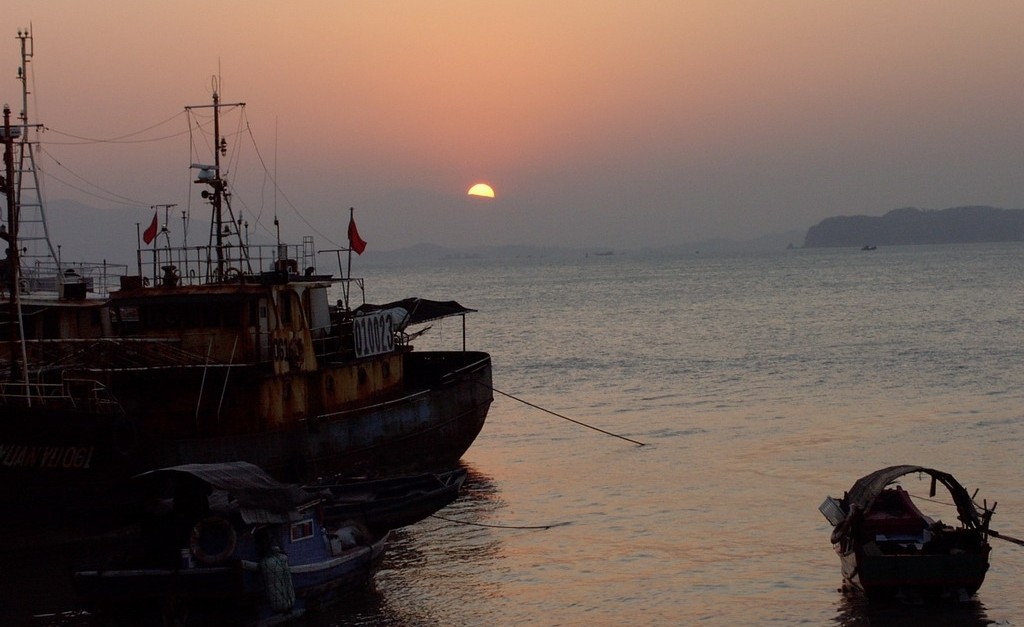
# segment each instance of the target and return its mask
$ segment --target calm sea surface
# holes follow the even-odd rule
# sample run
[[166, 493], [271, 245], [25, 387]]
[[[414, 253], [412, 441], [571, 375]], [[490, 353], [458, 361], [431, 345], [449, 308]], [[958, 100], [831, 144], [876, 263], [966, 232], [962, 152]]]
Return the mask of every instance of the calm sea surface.
[[[891, 464], [918, 464], [950, 471], [981, 501], [999, 501], [992, 527], [1024, 538], [1024, 246], [1004, 244], [855, 250], [798, 250], [756, 255], [652, 257], [629, 254], [573, 258], [460, 259], [405, 266], [370, 266], [356, 269], [367, 281], [367, 301], [378, 302], [410, 296], [456, 300], [480, 312], [467, 317], [466, 344], [492, 353], [496, 395], [485, 430], [463, 460], [471, 472], [464, 497], [432, 518], [396, 533], [373, 591], [305, 625], [795, 625], [1024, 625], [1024, 549], [993, 538], [992, 568], [975, 602], [943, 606], [869, 605], [840, 593], [839, 561], [829, 543], [830, 526], [816, 509], [826, 495], [840, 496], [859, 476]], [[436, 324], [416, 345], [424, 349], [461, 346], [462, 324], [449, 320]], [[540, 408], [643, 442], [644, 447], [579, 426]], [[928, 485], [910, 476], [904, 484], [912, 493], [926, 495]]]

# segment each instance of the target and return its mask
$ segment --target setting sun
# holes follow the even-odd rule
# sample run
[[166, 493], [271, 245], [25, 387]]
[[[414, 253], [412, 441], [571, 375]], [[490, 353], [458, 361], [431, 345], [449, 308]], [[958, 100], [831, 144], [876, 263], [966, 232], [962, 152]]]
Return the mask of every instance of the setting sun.
[[477, 183], [468, 190], [467, 194], [471, 196], [477, 196], [481, 197], [494, 198], [495, 194], [493, 188], [489, 185], [485, 183]]

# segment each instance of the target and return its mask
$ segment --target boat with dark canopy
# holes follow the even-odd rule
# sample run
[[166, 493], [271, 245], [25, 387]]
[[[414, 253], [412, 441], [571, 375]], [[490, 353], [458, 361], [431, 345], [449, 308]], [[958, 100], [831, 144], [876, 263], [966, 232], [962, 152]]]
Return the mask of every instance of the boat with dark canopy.
[[[981, 587], [989, 567], [989, 535], [999, 535], [988, 528], [995, 506], [979, 508], [965, 488], [949, 473], [921, 466], [899, 465], [880, 469], [857, 480], [841, 499], [827, 497], [818, 509], [834, 527], [831, 540], [840, 559], [844, 584], [873, 598], [899, 595], [923, 598], [945, 597], [967, 599]], [[924, 499], [934, 506], [940, 502], [934, 499], [940, 484], [952, 500], [956, 522], [950, 524], [922, 513], [916, 502]], [[928, 497], [912, 495], [898, 482], [914, 475], [928, 479]]]
[[308, 610], [336, 602], [347, 594], [368, 587], [385, 551], [388, 531], [372, 532], [353, 522], [324, 523], [321, 507], [323, 495], [274, 480], [256, 466], [240, 462], [184, 465], [146, 473], [137, 478], [143, 495], [138, 536], [115, 561], [96, 569], [76, 572], [73, 583], [80, 605], [98, 618], [124, 624], [272, 625], [298, 618]]

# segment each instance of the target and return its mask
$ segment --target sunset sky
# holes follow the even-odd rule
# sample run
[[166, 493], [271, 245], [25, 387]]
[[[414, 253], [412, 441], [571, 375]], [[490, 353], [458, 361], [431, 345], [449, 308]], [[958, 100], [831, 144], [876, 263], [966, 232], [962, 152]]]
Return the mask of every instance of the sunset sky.
[[[285, 232], [293, 237], [311, 230], [343, 242], [350, 205], [369, 247], [385, 250], [426, 242], [455, 246], [518, 244], [614, 248], [661, 246], [718, 237], [742, 239], [808, 227], [831, 215], [880, 214], [897, 207], [941, 208], [972, 204], [1024, 208], [1024, 2], [772, 0], [431, 2], [251, 1], [195, 2], [6, 0], [0, 43], [0, 98], [20, 108], [18, 28], [33, 24], [33, 118], [51, 129], [42, 135], [47, 200], [73, 199], [104, 211], [138, 206], [138, 221], [148, 222], [153, 204], [191, 202], [195, 225], [208, 219], [189, 182], [190, 149], [183, 106], [209, 104], [211, 76], [220, 73], [224, 101], [247, 103], [246, 118], [260, 155], [244, 137], [231, 136], [236, 207], [260, 230], [271, 232], [275, 204]], [[490, 183], [496, 199], [466, 196], [471, 184]], [[267, 183], [259, 156], [280, 182], [280, 195]]]

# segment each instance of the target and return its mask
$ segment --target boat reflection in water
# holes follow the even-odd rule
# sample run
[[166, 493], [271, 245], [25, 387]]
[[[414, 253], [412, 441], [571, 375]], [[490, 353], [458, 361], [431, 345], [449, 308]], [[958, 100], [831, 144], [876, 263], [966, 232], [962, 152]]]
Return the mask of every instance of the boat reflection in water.
[[327, 523], [355, 522], [370, 530], [394, 530], [416, 523], [448, 505], [458, 497], [467, 476], [467, 471], [461, 468], [439, 474], [429, 473], [400, 477], [342, 483], [318, 483], [308, 488], [324, 494], [323, 515]]
[[874, 627], [989, 627], [995, 622], [988, 617], [984, 604], [975, 598], [963, 602], [951, 603], [908, 603], [901, 600], [873, 601], [866, 598], [861, 594], [848, 591], [841, 596], [834, 623], [839, 627], [861, 627], [867, 625]]

